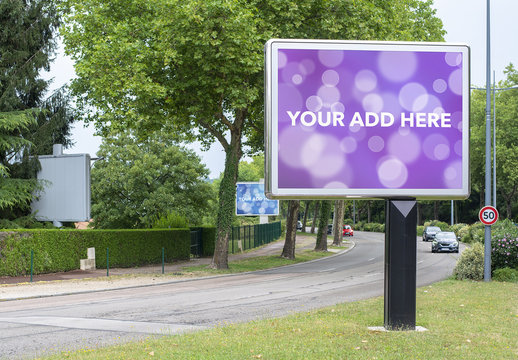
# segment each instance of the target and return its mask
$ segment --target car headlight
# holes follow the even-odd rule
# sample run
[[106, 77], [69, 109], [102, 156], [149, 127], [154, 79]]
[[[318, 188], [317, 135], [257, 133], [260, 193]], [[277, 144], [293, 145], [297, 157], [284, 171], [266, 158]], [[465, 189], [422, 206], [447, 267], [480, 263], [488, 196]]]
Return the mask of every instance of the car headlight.
[[434, 239], [432, 243], [434, 244], [432, 245], [436, 245], [437, 243], [438, 242]]
[[451, 244], [455, 247], [457, 247], [459, 245], [458, 242], [454, 242]]

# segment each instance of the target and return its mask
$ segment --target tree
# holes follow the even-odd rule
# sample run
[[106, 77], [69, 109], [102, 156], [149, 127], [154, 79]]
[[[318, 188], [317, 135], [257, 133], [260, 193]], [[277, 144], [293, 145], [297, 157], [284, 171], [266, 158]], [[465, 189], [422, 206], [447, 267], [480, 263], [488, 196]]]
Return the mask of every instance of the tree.
[[173, 143], [169, 134], [157, 133], [145, 141], [138, 141], [129, 131], [113, 138], [105, 138], [98, 153], [101, 159], [96, 162], [92, 170], [92, 214], [96, 228], [148, 228], [159, 216], [174, 212], [186, 217], [191, 225], [199, 225], [209, 201], [213, 196], [210, 185], [206, 180], [209, 172], [194, 152], [181, 148]]
[[322, 200], [320, 207], [320, 214], [318, 223], [318, 227], [315, 251], [327, 251], [327, 237], [328, 221], [330, 216], [331, 210], [331, 200]]
[[345, 200], [336, 200], [335, 203], [334, 217], [333, 228], [333, 246], [342, 246], [343, 238], [344, 213], [345, 204]]
[[[506, 217], [512, 220], [512, 206], [518, 195], [518, 172], [517, 168], [518, 150], [518, 130], [515, 123], [518, 116], [518, 89], [506, 91], [497, 91], [496, 96], [496, 158], [497, 198], [506, 210]], [[484, 181], [485, 173], [485, 123], [486, 119], [485, 110], [485, 93], [480, 91], [474, 91], [472, 95], [471, 128], [471, 137], [472, 171], [473, 187], [480, 193], [480, 203], [483, 204], [483, 198], [485, 191], [485, 185]], [[499, 83], [497, 87], [504, 88], [518, 85], [518, 71], [509, 63], [504, 72], [508, 78]]]
[[52, 149], [52, 141], [59, 141], [67, 146], [70, 122], [74, 119], [66, 109], [68, 104], [66, 96], [61, 91], [45, 101], [44, 98], [49, 82], [38, 77], [41, 70], [48, 70], [56, 46], [55, 37], [59, 22], [54, 0], [33, 0], [31, 1], [0, 1], [0, 218], [13, 218], [29, 214], [33, 193], [38, 186], [35, 178], [40, 165], [35, 155], [48, 153], [48, 143]]
[[218, 140], [226, 151], [225, 168], [220, 188], [217, 227], [217, 239], [212, 266], [218, 268], [228, 268], [228, 243], [235, 203], [235, 183], [237, 179], [239, 162], [244, 153], [260, 151], [263, 145], [263, 46], [269, 38], [312, 38], [400, 40], [443, 40], [442, 24], [431, 7], [432, 0], [367, 1], [261, 0], [155, 0], [151, 1], [129, 0], [63, 0], [63, 9], [67, 24], [63, 31], [67, 51], [75, 59], [77, 78], [72, 85], [86, 120], [94, 121], [100, 132], [129, 127], [145, 134], [151, 129], [165, 126], [191, 139], [196, 138], [206, 145]]
[[304, 215], [302, 223], [302, 232], [306, 232], [306, 228], [308, 215], [310, 204], [311, 206], [311, 201], [307, 200], [305, 202], [305, 206]]
[[243, 181], [256, 182], [260, 180], [260, 179], [264, 179], [264, 155], [258, 155], [253, 157], [251, 162], [241, 161], [239, 165], [239, 170], [238, 181]]
[[319, 215], [320, 203], [322, 202], [318, 201], [315, 201], [315, 204], [313, 212], [313, 218], [311, 227], [310, 231], [312, 234], [315, 233], [315, 229], [317, 221], [318, 213]]
[[296, 230], [297, 221], [300, 205], [300, 200], [290, 200], [289, 203], [288, 218], [286, 222], [286, 235], [285, 242], [281, 256], [281, 257], [293, 260], [295, 257]]

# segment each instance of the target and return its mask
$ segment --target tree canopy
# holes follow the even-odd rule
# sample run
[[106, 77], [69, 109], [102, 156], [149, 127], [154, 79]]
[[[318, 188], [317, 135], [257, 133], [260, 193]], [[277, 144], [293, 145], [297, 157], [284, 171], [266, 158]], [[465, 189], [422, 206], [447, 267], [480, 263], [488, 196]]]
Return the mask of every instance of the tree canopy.
[[217, 227], [217, 242], [212, 267], [228, 268], [227, 251], [235, 203], [235, 185], [238, 173], [238, 164], [246, 148], [251, 154], [263, 149], [263, 46], [269, 38], [309, 38], [383, 40], [418, 40], [441, 41], [444, 33], [441, 22], [435, 15], [431, 0], [371, 0], [367, 1], [261, 0], [64, 0], [62, 9], [65, 16], [64, 37], [67, 51], [76, 62], [77, 79], [73, 82], [73, 89], [79, 100], [78, 104], [87, 120], [94, 121], [98, 130], [103, 133], [130, 127], [141, 137], [153, 129], [165, 127], [187, 138], [196, 138], [206, 145], [218, 140], [226, 151], [225, 169], [220, 188]]
[[[518, 116], [518, 89], [496, 91], [496, 159], [497, 199], [499, 207], [505, 210], [506, 217], [512, 220], [513, 205], [518, 197], [518, 170], [517, 166], [518, 152], [518, 130], [515, 123]], [[484, 177], [485, 171], [485, 146], [486, 142], [485, 133], [486, 118], [485, 109], [486, 96], [484, 91], [474, 91], [472, 95], [471, 118], [471, 152], [472, 180], [473, 188], [483, 195], [485, 188]], [[506, 88], [518, 85], [518, 72], [512, 64], [508, 64], [504, 72], [508, 78], [498, 84], [497, 88]], [[491, 112], [494, 108], [491, 103]], [[490, 162], [493, 163], [493, 154]]]
[[70, 125], [74, 118], [68, 107], [68, 98], [64, 91], [59, 91], [46, 100], [45, 96], [49, 83], [38, 76], [42, 70], [48, 70], [56, 45], [55, 39], [59, 24], [57, 9], [53, 0], [34, 0], [30, 1], [0, 1], [0, 218], [7, 218], [11, 219], [28, 214], [30, 205], [37, 183], [35, 178], [40, 165], [34, 155], [51, 154], [52, 144], [57, 142], [69, 146]]
[[194, 152], [182, 148], [172, 143], [170, 135], [161, 133], [154, 134], [145, 141], [138, 141], [129, 131], [104, 140], [98, 153], [100, 158], [95, 164], [92, 170], [92, 213], [95, 228], [149, 228], [158, 217], [174, 212], [187, 218], [191, 225], [199, 225], [203, 215], [208, 208], [209, 199], [213, 197], [212, 189], [206, 181], [209, 172]]

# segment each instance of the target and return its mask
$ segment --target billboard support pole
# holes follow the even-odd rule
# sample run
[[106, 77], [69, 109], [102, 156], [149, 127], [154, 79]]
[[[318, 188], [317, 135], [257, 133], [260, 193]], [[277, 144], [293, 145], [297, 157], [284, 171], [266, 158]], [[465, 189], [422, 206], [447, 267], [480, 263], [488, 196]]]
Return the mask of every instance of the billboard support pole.
[[417, 203], [415, 199], [407, 199], [403, 200], [387, 200], [386, 207], [385, 252], [384, 304], [384, 327], [388, 330], [415, 330], [416, 308], [416, 271]]

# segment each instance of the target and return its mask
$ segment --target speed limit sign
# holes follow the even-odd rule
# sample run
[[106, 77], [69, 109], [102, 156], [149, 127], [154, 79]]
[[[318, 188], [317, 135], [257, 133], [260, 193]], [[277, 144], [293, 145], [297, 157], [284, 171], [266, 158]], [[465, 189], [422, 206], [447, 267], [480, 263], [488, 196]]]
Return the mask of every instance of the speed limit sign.
[[485, 206], [480, 210], [479, 214], [479, 218], [482, 223], [489, 226], [494, 224], [498, 219], [498, 213], [497, 209], [491, 206]]

